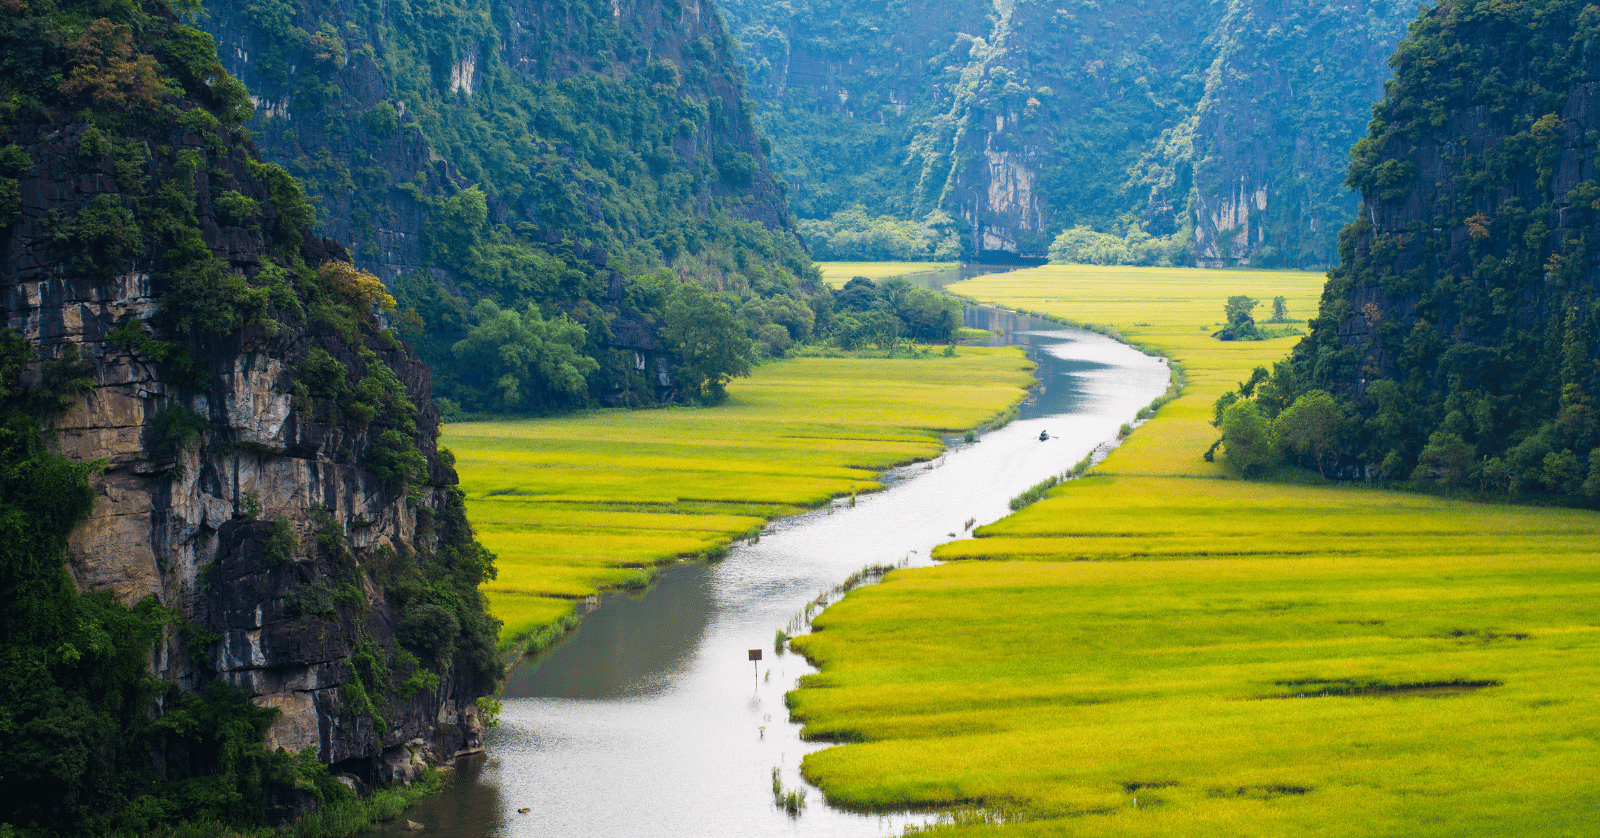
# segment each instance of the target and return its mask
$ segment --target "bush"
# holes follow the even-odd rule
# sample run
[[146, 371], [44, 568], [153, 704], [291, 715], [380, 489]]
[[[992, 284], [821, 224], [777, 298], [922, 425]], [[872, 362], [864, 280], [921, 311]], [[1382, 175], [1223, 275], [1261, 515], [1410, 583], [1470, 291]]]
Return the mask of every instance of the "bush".
[[1228, 405], [1224, 412], [1221, 425], [1224, 460], [1243, 477], [1258, 477], [1277, 462], [1278, 456], [1271, 425], [1253, 400], [1241, 400]]
[[307, 359], [300, 364], [297, 371], [298, 380], [306, 385], [312, 394], [321, 398], [333, 398], [343, 390], [348, 372], [346, 367], [321, 348], [312, 348], [308, 354]]
[[461, 624], [452, 612], [429, 601], [409, 606], [396, 631], [397, 640], [407, 647], [425, 654], [433, 661], [441, 661], [448, 657], [461, 633]]
[[207, 419], [182, 403], [173, 403], [162, 409], [151, 422], [158, 442], [161, 446], [173, 449], [182, 449], [198, 439], [207, 425]]

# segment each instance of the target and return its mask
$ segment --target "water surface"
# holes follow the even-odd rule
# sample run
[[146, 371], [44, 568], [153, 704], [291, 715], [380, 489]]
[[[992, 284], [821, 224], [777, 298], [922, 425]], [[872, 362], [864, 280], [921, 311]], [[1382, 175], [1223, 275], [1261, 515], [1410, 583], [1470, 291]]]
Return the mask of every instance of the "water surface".
[[[772, 524], [757, 543], [737, 546], [720, 563], [675, 565], [645, 595], [608, 594], [574, 634], [534, 666], [520, 665], [509, 676], [500, 726], [488, 734], [488, 754], [464, 761], [451, 788], [417, 805], [406, 817], [426, 825], [426, 835], [484, 838], [495, 836], [728, 836], [888, 836], [928, 817], [910, 813], [866, 815], [832, 809], [812, 787], [799, 817], [787, 816], [772, 800], [772, 768], [777, 767], [786, 787], [804, 786], [797, 769], [803, 755], [827, 745], [803, 742], [787, 717], [782, 695], [812, 668], [795, 654], [775, 655], [773, 634], [809, 601], [869, 563], [929, 564], [928, 553], [937, 543], [970, 536], [966, 522], [988, 523], [1008, 513], [1008, 499], [1115, 439], [1117, 428], [1166, 389], [1166, 364], [1099, 335], [1058, 327], [1009, 312], [969, 306], [965, 324], [1004, 332], [997, 342], [1022, 344], [1039, 363], [1040, 383], [1012, 425], [955, 447], [941, 459], [896, 470], [886, 491]], [[751, 648], [764, 651], [759, 665], [747, 660]]]

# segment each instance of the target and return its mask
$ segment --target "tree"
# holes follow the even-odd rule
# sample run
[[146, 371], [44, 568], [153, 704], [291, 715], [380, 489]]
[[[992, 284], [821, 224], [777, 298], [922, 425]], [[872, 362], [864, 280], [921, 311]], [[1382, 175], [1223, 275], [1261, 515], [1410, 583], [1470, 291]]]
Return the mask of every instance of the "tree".
[[1276, 296], [1273, 301], [1273, 313], [1270, 322], [1277, 323], [1283, 323], [1289, 320], [1285, 296]]
[[1222, 444], [1224, 460], [1242, 476], [1247, 478], [1258, 476], [1277, 461], [1277, 450], [1273, 439], [1272, 426], [1253, 401], [1241, 400], [1229, 405], [1224, 412], [1221, 428], [1223, 435]]
[[1284, 449], [1295, 454], [1315, 461], [1319, 474], [1326, 478], [1324, 463], [1335, 452], [1345, 420], [1344, 411], [1326, 391], [1312, 390], [1301, 396], [1279, 414], [1273, 425], [1274, 434]]
[[1259, 305], [1259, 301], [1244, 295], [1234, 295], [1229, 297], [1225, 305], [1225, 315], [1228, 329], [1234, 331], [1236, 338], [1243, 338], [1245, 334], [1255, 336], [1255, 324], [1252, 312]]
[[870, 279], [860, 276], [851, 278], [835, 295], [835, 310], [855, 312], [866, 311], [876, 307], [880, 301], [878, 289]]
[[473, 311], [478, 323], [452, 349], [479, 401], [474, 407], [511, 412], [519, 412], [580, 404], [587, 391], [586, 376], [598, 369], [597, 361], [581, 353], [587, 336], [586, 329], [563, 315], [546, 321], [535, 304], [529, 303], [523, 312], [502, 308], [486, 299], [477, 305]]
[[749, 375], [753, 346], [727, 301], [712, 294], [696, 283], [683, 283], [677, 286], [665, 307], [661, 337], [676, 358], [675, 376], [686, 395], [708, 404], [720, 403], [726, 396], [725, 386], [732, 378]]

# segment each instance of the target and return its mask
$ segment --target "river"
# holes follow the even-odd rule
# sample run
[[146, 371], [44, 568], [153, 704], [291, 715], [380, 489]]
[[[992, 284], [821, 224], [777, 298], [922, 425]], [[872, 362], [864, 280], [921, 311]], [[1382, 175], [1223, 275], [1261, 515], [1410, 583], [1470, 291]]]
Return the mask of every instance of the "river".
[[[951, 450], [936, 461], [896, 469], [884, 491], [772, 524], [756, 543], [737, 546], [720, 562], [673, 566], [644, 595], [608, 594], [572, 635], [533, 666], [518, 665], [509, 676], [500, 725], [487, 736], [487, 754], [463, 760], [452, 785], [406, 812], [431, 835], [470, 838], [528, 836], [748, 838], [752, 836], [888, 836], [929, 818], [915, 813], [861, 814], [832, 809], [809, 787], [803, 812], [793, 818], [773, 803], [772, 768], [779, 768], [785, 787], [803, 786], [797, 769], [804, 754], [827, 745], [801, 741], [782, 700], [799, 676], [815, 671], [799, 655], [774, 653], [774, 634], [811, 600], [868, 564], [929, 564], [928, 553], [938, 543], [971, 536], [965, 522], [989, 523], [1009, 513], [1008, 500], [1115, 439], [1118, 427], [1164, 391], [1169, 377], [1165, 363], [1104, 337], [993, 309], [967, 307], [966, 325], [1001, 330], [1000, 342], [1023, 345], [1038, 362], [1039, 384], [1013, 423], [970, 444], [950, 438]], [[752, 665], [746, 652], [760, 648], [764, 659]], [[388, 831], [407, 835], [403, 820]]]

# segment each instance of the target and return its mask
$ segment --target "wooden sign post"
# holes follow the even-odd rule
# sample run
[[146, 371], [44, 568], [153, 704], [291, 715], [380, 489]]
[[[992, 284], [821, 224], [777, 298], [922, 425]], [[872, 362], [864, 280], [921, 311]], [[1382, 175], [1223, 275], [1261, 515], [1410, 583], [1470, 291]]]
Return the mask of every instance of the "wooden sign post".
[[763, 654], [762, 649], [758, 648], [748, 650], [748, 659], [752, 662], [755, 673], [757, 684], [759, 686], [760, 673], [759, 672], [759, 663], [762, 659]]

